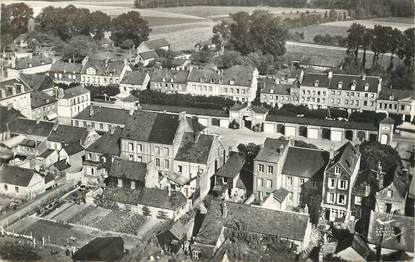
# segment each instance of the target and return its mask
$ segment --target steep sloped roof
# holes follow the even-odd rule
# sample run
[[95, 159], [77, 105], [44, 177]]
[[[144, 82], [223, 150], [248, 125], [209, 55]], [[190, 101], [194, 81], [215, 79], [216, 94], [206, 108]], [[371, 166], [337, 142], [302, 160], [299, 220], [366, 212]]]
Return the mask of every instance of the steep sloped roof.
[[212, 145], [213, 145], [214, 137], [213, 135], [200, 134], [198, 139], [194, 142], [194, 133], [186, 132], [183, 136], [182, 144], [180, 146], [175, 158], [176, 161], [181, 161], [193, 163], [206, 164], [208, 160]]
[[118, 127], [112, 132], [107, 132], [87, 148], [86, 151], [117, 156], [121, 155], [120, 154], [120, 140], [122, 129]]
[[38, 121], [30, 119], [22, 118], [19, 117], [13, 121], [9, 124], [9, 128], [10, 132], [15, 134], [30, 135], [38, 136], [47, 137], [51, 134], [52, 130], [53, 130], [54, 124], [53, 122], [42, 121]]
[[29, 185], [31, 180], [35, 173], [35, 171], [31, 169], [23, 168], [15, 166], [3, 165], [1, 166], [0, 167], [0, 183], [8, 184], [13, 185], [25, 187]]
[[306, 148], [296, 147], [289, 147], [285, 161], [283, 167], [282, 173], [286, 175], [310, 178], [323, 172], [328, 162], [329, 158], [328, 152], [319, 150]]

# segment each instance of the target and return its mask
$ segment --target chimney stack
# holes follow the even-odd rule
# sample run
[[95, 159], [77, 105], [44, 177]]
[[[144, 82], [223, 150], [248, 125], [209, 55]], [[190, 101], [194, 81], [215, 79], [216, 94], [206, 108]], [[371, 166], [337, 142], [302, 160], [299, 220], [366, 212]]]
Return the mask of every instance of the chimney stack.
[[222, 217], [225, 218], [226, 218], [228, 214], [228, 210], [226, 202], [225, 201], [222, 205]]
[[379, 188], [380, 189], [382, 189], [384, 185], [384, 172], [382, 171], [383, 169], [380, 161], [379, 160], [378, 165], [377, 172], [376, 172]]
[[330, 71], [328, 73], [328, 79], [332, 79], [333, 77], [333, 73], [334, 72]]
[[172, 193], [171, 187], [169, 184], [168, 189], [168, 196], [171, 197]]
[[334, 157], [334, 152], [335, 152], [334, 148], [334, 144], [333, 143], [330, 147], [330, 151], [329, 152], [330, 156], [330, 160], [332, 160]]
[[89, 116], [92, 117], [94, 113], [94, 109], [92, 105], [90, 105], [89, 112]]

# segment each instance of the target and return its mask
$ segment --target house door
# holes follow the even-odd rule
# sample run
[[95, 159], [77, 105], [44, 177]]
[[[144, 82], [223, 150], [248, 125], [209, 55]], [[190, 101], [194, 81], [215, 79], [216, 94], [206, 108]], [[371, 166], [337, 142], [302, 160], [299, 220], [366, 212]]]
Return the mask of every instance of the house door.
[[392, 205], [391, 203], [386, 203], [386, 213], [389, 214], [391, 213]]

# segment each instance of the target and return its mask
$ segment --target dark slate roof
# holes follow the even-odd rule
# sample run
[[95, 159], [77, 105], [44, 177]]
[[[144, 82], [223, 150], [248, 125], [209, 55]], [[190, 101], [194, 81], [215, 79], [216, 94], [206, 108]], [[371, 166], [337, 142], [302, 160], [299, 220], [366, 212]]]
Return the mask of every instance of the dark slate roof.
[[169, 42], [164, 38], [160, 38], [160, 39], [149, 40], [144, 42], [143, 44], [144, 44], [150, 49], [155, 49], [153, 50], [159, 49], [163, 47], [170, 46]]
[[207, 164], [212, 145], [213, 145], [214, 137], [213, 135], [200, 134], [198, 139], [195, 142], [194, 133], [189, 132], [185, 132], [183, 136], [182, 141], [175, 158], [176, 161], [181, 161], [193, 163], [203, 164]]
[[415, 90], [395, 89], [386, 88], [382, 88], [379, 94], [379, 99], [396, 101], [399, 100], [407, 98], [411, 98], [414, 99], [415, 97]]
[[23, 118], [17, 118], [17, 119], [9, 124], [9, 128], [10, 132], [15, 134], [30, 135], [36, 136], [47, 137], [51, 134], [52, 130], [53, 130], [54, 124], [53, 122], [42, 121], [36, 122], [38, 121], [34, 120]]
[[[394, 222], [386, 223], [385, 225], [384, 236], [384, 240], [382, 243], [382, 247], [387, 249], [396, 250], [402, 250], [410, 252], [414, 252], [414, 218], [407, 216], [402, 216], [386, 214], [377, 213], [372, 211], [370, 215], [370, 221], [368, 235], [368, 242], [374, 244], [379, 244], [381, 236], [378, 232], [383, 229], [383, 225], [378, 222], [378, 220], [382, 221], [387, 222], [392, 220]], [[397, 241], [400, 239], [395, 235], [402, 233], [400, 237], [401, 242]]]
[[123, 257], [124, 253], [124, 243], [122, 237], [97, 237], [84, 246], [79, 249], [75, 253], [72, 257], [74, 261], [118, 261]]
[[54, 83], [52, 79], [48, 76], [44, 74], [20, 74], [19, 77], [22, 81], [28, 85], [33, 91], [41, 91], [50, 89], [54, 87]]
[[189, 73], [188, 71], [179, 70], [161, 69], [157, 69], [151, 73], [151, 81], [154, 82], [178, 83], [180, 83], [184, 84], [187, 82], [187, 78]]
[[156, 143], [165, 144], [172, 144], [179, 124], [179, 119], [178, 115], [140, 111], [137, 111], [132, 118], [126, 125], [121, 135], [122, 138], [130, 139], [140, 141], [152, 142]]
[[[1, 81], [0, 84], [0, 91], [3, 90], [6, 97], [6, 98], [12, 96], [13, 96], [12, 89], [13, 91], [13, 87], [15, 87], [16, 93], [15, 95], [21, 95], [19, 94], [30, 92], [31, 90], [29, 86], [19, 79], [8, 79], [10, 80]], [[0, 100], [3, 100], [4, 98], [5, 97], [0, 97]], [[23, 86], [23, 93], [20, 87]]]
[[244, 103], [240, 104], [238, 103], [236, 104], [230, 108], [230, 111], [239, 111], [246, 108], [260, 114], [265, 114], [269, 111], [265, 107], [253, 105], [249, 105], [246, 103]]
[[88, 132], [86, 128], [64, 125], [59, 125], [55, 131], [54, 129], [48, 139], [48, 141], [55, 142], [59, 142], [65, 144], [71, 144], [75, 142], [83, 141], [84, 138], [86, 138]]
[[289, 192], [288, 190], [283, 187], [281, 187], [273, 191], [273, 195], [274, 199], [275, 199], [280, 202], [284, 201], [284, 199], [288, 196]]
[[273, 79], [265, 79], [259, 82], [258, 83], [258, 88], [261, 88], [261, 93], [271, 94], [280, 95], [290, 95], [290, 89], [293, 88], [298, 88], [298, 84], [292, 84], [278, 83]]
[[29, 57], [16, 58], [16, 69], [21, 70], [19, 69], [23, 69], [40, 66], [48, 64], [52, 64], [52, 59], [48, 57], [42, 56], [32, 56], [31, 58]]
[[8, 126], [11, 122], [16, 120], [19, 117], [23, 117], [23, 115], [17, 110], [13, 108], [9, 108], [6, 106], [0, 106], [0, 132], [3, 132], [7, 130]]
[[173, 225], [168, 231], [169, 231], [179, 240], [180, 240], [186, 237], [187, 231], [187, 229], [185, 225], [179, 221], [176, 221]]
[[37, 157], [44, 158], [44, 159], [46, 158], [52, 154], [54, 151], [55, 153], [55, 150], [49, 149], [46, 150]]
[[141, 104], [141, 106], [143, 110], [154, 111], [162, 111], [174, 113], [186, 112], [186, 113], [194, 115], [201, 115], [206, 116], [204, 115], [219, 117], [224, 117], [228, 118], [230, 116], [224, 110], [210, 109], [200, 108], [190, 107], [174, 106], [168, 105], [146, 104]]
[[96, 71], [96, 75], [109, 75], [111, 74], [115, 76], [119, 76], [121, 73], [124, 67], [124, 61], [113, 60], [107, 59], [95, 59], [89, 58], [88, 60], [83, 67], [81, 71], [81, 74], [86, 74], [86, 70], [91, 67], [95, 69]]
[[230, 81], [234, 81], [236, 86], [245, 86], [250, 87], [252, 83], [253, 73], [255, 68], [248, 66], [236, 65], [224, 70], [221, 74], [219, 71], [209, 68], [194, 69], [190, 71], [188, 78], [188, 82], [214, 83], [217, 84], [230, 85]]
[[140, 52], [141, 53], [137, 54], [145, 60], [154, 59], [159, 57], [155, 51], [151, 50], [150, 51]]
[[317, 119], [301, 117], [302, 118], [290, 116], [276, 115], [272, 115], [268, 114], [266, 117], [266, 121], [272, 122], [293, 123], [305, 125], [317, 126], [328, 127], [335, 127], [349, 129], [367, 130], [372, 131], [376, 131], [378, 130], [377, 126], [373, 123], [357, 122], [339, 121], [335, 120]]
[[357, 163], [358, 163], [358, 159], [360, 154], [357, 150], [350, 142], [347, 142], [334, 152], [334, 154], [333, 159], [328, 163], [327, 169], [338, 163], [340, 163], [343, 167], [349, 174], [350, 175], [352, 175], [353, 171], [354, 170]]
[[76, 85], [78, 86], [71, 87], [67, 89], [64, 90], [64, 97], [62, 97], [66, 99], [76, 97], [81, 95], [84, 94], [90, 93], [90, 91], [81, 85]]
[[286, 148], [290, 141], [281, 139], [266, 138], [266, 139], [263, 146], [258, 154], [255, 158], [255, 160], [259, 161], [276, 162], [280, 157], [283, 152]]
[[388, 116], [389, 117], [387, 117], [379, 122], [382, 124], [391, 124], [391, 125], [395, 124], [395, 120]]
[[87, 107], [73, 118], [74, 119], [101, 122], [121, 125], [125, 125], [131, 117], [128, 110], [107, 107], [103, 107], [91, 105]]
[[71, 167], [71, 166], [67, 161], [67, 159], [63, 159], [53, 164], [53, 166], [57, 168], [60, 171], [66, 170], [67, 169]]
[[289, 147], [285, 161], [283, 166], [282, 173], [286, 175], [303, 177], [307, 178], [311, 178], [315, 175], [319, 174], [324, 171], [329, 159], [329, 155], [328, 152], [324, 151], [306, 148], [296, 147]]
[[32, 178], [35, 173], [35, 171], [31, 169], [28, 169], [15, 166], [2, 165], [1, 167], [0, 165], [0, 183], [10, 184], [13, 185], [25, 187], [28, 186]]
[[78, 143], [76, 142], [71, 144], [70, 144], [63, 147], [63, 148], [68, 155], [70, 156], [82, 151], [83, 150], [85, 149]]
[[145, 188], [141, 192], [138, 198], [138, 204], [142, 204], [140, 205], [155, 207], [163, 209], [176, 210], [186, 204], [187, 200], [184, 195], [180, 192], [175, 191], [171, 191], [170, 197], [168, 191], [156, 188]]
[[230, 156], [224, 165], [217, 171], [216, 176], [222, 177], [226, 177], [235, 178], [240, 172], [242, 168], [245, 163], [245, 157], [237, 152], [231, 152]]
[[59, 60], [52, 64], [52, 66], [50, 72], [65, 73], [73, 73], [78, 74], [80, 73], [82, 68], [82, 64], [78, 63], [72, 63], [64, 62]]
[[328, 78], [328, 74], [314, 73], [307, 73], [304, 75], [304, 79], [301, 85], [306, 86], [314, 86], [315, 81], [319, 81], [318, 87], [326, 87], [330, 89], [338, 89], [338, 83], [343, 82], [341, 90], [351, 90], [351, 86], [354, 81], [356, 84], [355, 91], [365, 91], [365, 85], [369, 84], [368, 92], [377, 92], [378, 88], [378, 84], [380, 80], [380, 78], [376, 76], [366, 76], [365, 80], [362, 79], [364, 78], [360, 75], [333, 74], [332, 80]]
[[145, 177], [147, 173], [147, 164], [142, 162], [138, 162], [119, 159], [115, 159], [111, 166], [109, 173], [109, 176], [112, 177], [119, 178], [123, 178], [131, 180], [145, 182]]
[[98, 153], [111, 155], [115, 156], [119, 156], [120, 154], [120, 138], [122, 130], [122, 129], [118, 127], [116, 128], [115, 128], [113, 132], [107, 132], [87, 148], [86, 151], [90, 152], [94, 152]]
[[124, 76], [121, 82], [121, 84], [136, 85], [143, 85], [145, 79], [148, 74], [148, 72], [142, 71], [127, 71]]
[[40, 91], [36, 91], [38, 92], [32, 92], [31, 97], [31, 108], [34, 109], [47, 105], [56, 103], [57, 101], [58, 100], [54, 97], [49, 95], [44, 92]]

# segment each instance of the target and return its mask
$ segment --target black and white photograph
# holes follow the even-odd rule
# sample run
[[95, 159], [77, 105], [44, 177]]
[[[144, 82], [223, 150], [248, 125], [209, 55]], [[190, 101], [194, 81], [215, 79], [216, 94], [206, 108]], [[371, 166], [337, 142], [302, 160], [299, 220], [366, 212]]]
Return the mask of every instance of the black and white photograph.
[[0, 59], [0, 262], [60, 262], [87, 261], [154, 262], [314, 262], [415, 261], [415, 0], [1, 0]]

